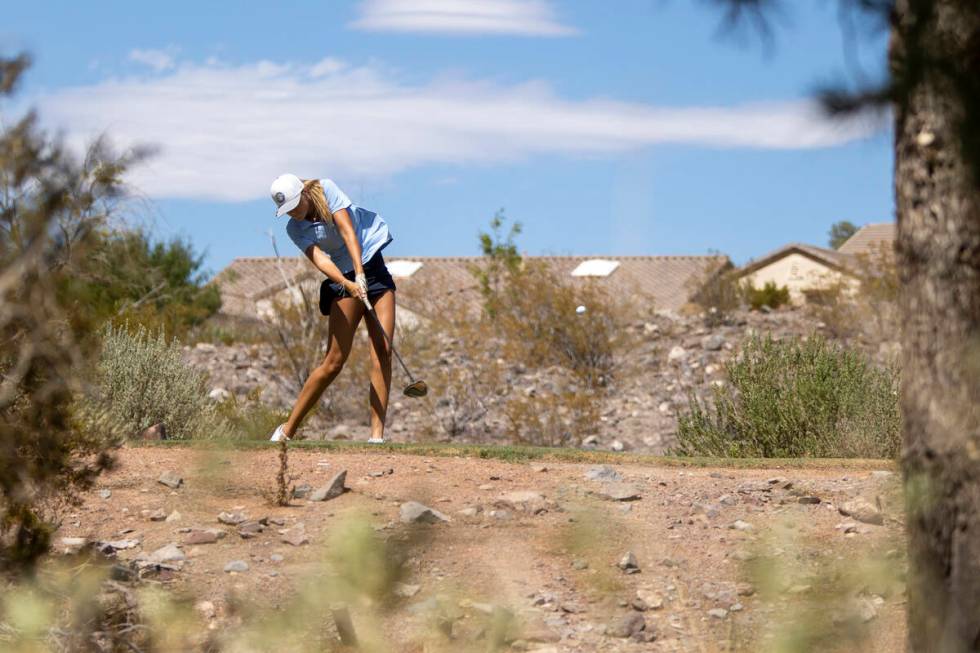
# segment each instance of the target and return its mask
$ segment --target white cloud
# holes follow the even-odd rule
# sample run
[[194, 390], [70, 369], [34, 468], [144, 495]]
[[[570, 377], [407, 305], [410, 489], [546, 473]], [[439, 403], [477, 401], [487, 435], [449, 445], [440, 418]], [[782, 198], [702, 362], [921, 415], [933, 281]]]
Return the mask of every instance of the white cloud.
[[331, 57], [326, 57], [311, 67], [310, 74], [314, 77], [321, 77], [337, 73], [346, 68], [346, 63], [339, 59]]
[[108, 80], [94, 85], [64, 89], [37, 99], [44, 121], [65, 131], [76, 146], [105, 131], [120, 146], [142, 143], [159, 145], [160, 154], [134, 172], [134, 183], [150, 196], [196, 198], [238, 201], [264, 197], [270, 180], [287, 169], [300, 175], [371, 178], [380, 177], [427, 164], [498, 164], [544, 154], [604, 156], [666, 143], [726, 148], [796, 149], [830, 147], [869, 135], [873, 128], [864, 124], [827, 122], [812, 103], [804, 101], [720, 107], [667, 108], [605, 99], [569, 100], [557, 96], [542, 82], [503, 86], [487, 82], [443, 81], [411, 86], [374, 67], [351, 67], [338, 64], [303, 66], [263, 61], [244, 66], [183, 65], [168, 74]]
[[144, 64], [159, 72], [172, 69], [175, 65], [175, 59], [176, 49], [171, 47], [166, 50], [145, 49], [134, 49], [130, 51], [128, 58], [133, 61]]
[[549, 0], [361, 0], [360, 17], [351, 24], [353, 28], [370, 31], [409, 32], [420, 32], [450, 34], [505, 34], [527, 36], [567, 36], [576, 34], [578, 30], [560, 23]]

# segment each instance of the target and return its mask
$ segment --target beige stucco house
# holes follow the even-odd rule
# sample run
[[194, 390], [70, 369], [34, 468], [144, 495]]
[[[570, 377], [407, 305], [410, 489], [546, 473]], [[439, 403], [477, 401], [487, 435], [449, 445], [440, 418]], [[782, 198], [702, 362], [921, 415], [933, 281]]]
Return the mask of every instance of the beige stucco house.
[[841, 284], [856, 289], [861, 273], [871, 257], [882, 251], [889, 251], [894, 244], [894, 223], [878, 223], [866, 225], [860, 229], [837, 250], [797, 243], [793, 243], [780, 248], [755, 261], [750, 262], [738, 271], [738, 279], [760, 288], [768, 282], [787, 287], [790, 293], [791, 302], [795, 304], [805, 303], [807, 291], [831, 287]]

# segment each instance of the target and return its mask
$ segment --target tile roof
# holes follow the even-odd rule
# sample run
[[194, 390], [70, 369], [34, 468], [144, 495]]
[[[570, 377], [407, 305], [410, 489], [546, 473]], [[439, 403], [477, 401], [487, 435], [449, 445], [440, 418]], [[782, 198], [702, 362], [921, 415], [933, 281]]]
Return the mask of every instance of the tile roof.
[[[595, 283], [613, 293], [634, 299], [651, 300], [657, 310], [676, 310], [688, 301], [700, 281], [712, 272], [731, 264], [726, 256], [527, 256], [525, 260], [545, 263], [573, 284]], [[236, 258], [212, 280], [219, 286], [223, 300], [222, 313], [234, 315], [254, 315], [254, 303], [287, 287], [282, 276], [295, 281], [307, 275], [320, 275], [304, 257], [280, 258], [278, 265], [275, 257]], [[422, 266], [411, 277], [394, 279], [399, 290], [422, 291], [429, 293], [463, 294], [467, 300], [479, 301], [478, 286], [470, 269], [485, 262], [484, 257], [392, 257], [387, 260], [408, 260], [421, 262]], [[595, 258], [618, 261], [620, 265], [607, 277], [572, 277], [571, 272], [582, 262]]]
[[839, 247], [838, 252], [848, 255], [874, 255], [880, 247], [884, 246], [890, 249], [894, 243], [896, 230], [895, 222], [869, 224], [862, 227], [852, 236]]

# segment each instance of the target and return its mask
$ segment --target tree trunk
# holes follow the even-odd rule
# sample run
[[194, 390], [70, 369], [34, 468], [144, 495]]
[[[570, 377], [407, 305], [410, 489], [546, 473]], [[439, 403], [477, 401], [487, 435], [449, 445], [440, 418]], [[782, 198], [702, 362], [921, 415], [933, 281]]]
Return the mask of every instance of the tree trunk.
[[944, 61], [951, 69], [928, 68], [896, 109], [895, 140], [895, 176], [898, 234], [896, 247], [901, 278], [904, 351], [902, 406], [904, 418], [906, 498], [909, 553], [908, 612], [908, 644], [910, 652], [980, 651], [980, 190], [977, 183], [977, 164], [965, 143], [975, 142], [964, 130], [976, 101], [956, 78], [979, 74], [975, 48], [980, 42], [980, 12], [975, 0], [933, 0], [927, 21], [913, 22], [921, 0], [898, 0], [891, 52], [893, 66], [899, 65], [914, 48], [934, 61]]

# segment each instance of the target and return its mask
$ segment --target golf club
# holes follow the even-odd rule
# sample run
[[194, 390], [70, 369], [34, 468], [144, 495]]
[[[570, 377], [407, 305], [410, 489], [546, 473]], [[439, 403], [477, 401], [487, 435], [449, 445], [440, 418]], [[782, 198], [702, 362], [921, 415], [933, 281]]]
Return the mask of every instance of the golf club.
[[394, 346], [390, 336], [384, 328], [376, 314], [373, 307], [368, 299], [364, 298], [367, 309], [367, 313], [372, 316], [375, 322], [384, 335], [387, 342], [393, 353], [411, 382], [403, 391], [403, 395], [416, 398], [426, 396], [428, 389], [423, 379], [416, 380], [405, 364]]

